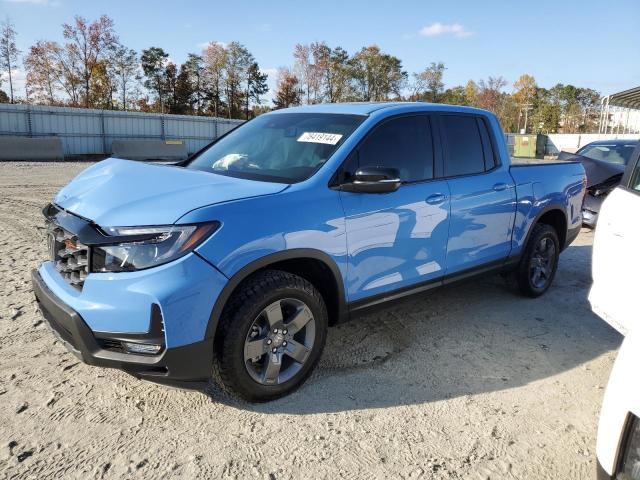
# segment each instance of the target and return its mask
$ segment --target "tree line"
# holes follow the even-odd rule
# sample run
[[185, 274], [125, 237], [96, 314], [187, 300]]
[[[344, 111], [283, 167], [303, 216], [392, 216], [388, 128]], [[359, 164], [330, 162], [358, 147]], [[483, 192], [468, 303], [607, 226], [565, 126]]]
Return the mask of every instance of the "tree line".
[[400, 59], [385, 53], [376, 45], [365, 47], [351, 56], [341, 47], [330, 48], [325, 42], [315, 42], [307, 45], [299, 44], [295, 46], [293, 66], [279, 69], [273, 103], [276, 108], [315, 103], [353, 101], [423, 101], [477, 107], [493, 111], [500, 119], [503, 129], [508, 132], [545, 133], [574, 133], [594, 131], [597, 127], [599, 115], [600, 93], [592, 89], [577, 87], [560, 83], [549, 89], [538, 86], [533, 75], [522, 74], [511, 86], [511, 93], [505, 90], [510, 84], [501, 76], [491, 76], [486, 79], [470, 80], [464, 85], [455, 86], [445, 89], [444, 77], [446, 68], [443, 62], [432, 62], [423, 70], [410, 75], [404, 70]]
[[[232, 42], [227, 45], [214, 41], [205, 46], [200, 54], [190, 53], [184, 63], [177, 65], [163, 48], [153, 46], [138, 52], [123, 45], [115, 31], [113, 19], [105, 15], [91, 22], [77, 15], [72, 22], [62, 26], [63, 43], [49, 40], [39, 40], [23, 55], [23, 63], [26, 74], [25, 97], [20, 100], [27, 103], [118, 110], [128, 110], [195, 115], [210, 115], [232, 118], [250, 118], [263, 103], [263, 96], [268, 92], [267, 74], [262, 73], [256, 60], [246, 47], [238, 42]], [[0, 101], [15, 103], [18, 99], [13, 87], [13, 75], [21, 53], [15, 46], [16, 32], [12, 23], [7, 21], [3, 24], [0, 38], [0, 58], [10, 85], [10, 93], [0, 92]]]
[[[330, 47], [325, 41], [294, 45], [292, 66], [279, 68], [271, 102], [264, 100], [268, 92], [267, 77], [250, 51], [237, 41], [226, 44], [211, 41], [198, 53], [189, 53], [186, 61], [178, 65], [162, 47], [153, 46], [138, 52], [121, 44], [112, 19], [104, 15], [92, 22], [77, 15], [72, 22], [62, 25], [62, 42], [40, 39], [24, 53], [17, 50], [15, 26], [7, 19], [0, 27], [0, 89], [0, 102], [19, 102], [92, 108], [211, 116], [246, 119], [268, 110], [298, 105], [329, 102], [406, 100], [474, 106], [492, 111], [498, 116], [505, 131], [525, 131], [529, 133], [572, 133], [594, 131], [597, 127], [600, 94], [595, 90], [560, 84], [548, 89], [540, 87], [532, 76], [523, 73], [511, 86], [502, 76], [494, 76], [447, 88], [444, 82], [446, 67], [443, 62], [432, 62], [419, 72], [407, 74], [399, 58], [384, 52], [376, 45], [365, 46], [351, 55], [342, 46]], [[26, 74], [24, 98], [16, 92], [14, 76], [21, 60]], [[6, 79], [8, 93], [3, 90], [2, 79]]]

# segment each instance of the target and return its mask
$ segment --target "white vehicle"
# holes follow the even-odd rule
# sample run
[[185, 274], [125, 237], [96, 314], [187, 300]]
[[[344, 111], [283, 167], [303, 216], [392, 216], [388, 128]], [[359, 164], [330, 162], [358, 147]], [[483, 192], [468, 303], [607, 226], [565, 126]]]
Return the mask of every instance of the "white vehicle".
[[589, 297], [593, 311], [626, 337], [620, 349], [607, 386], [600, 415], [597, 443], [598, 479], [640, 480], [640, 384], [637, 379], [640, 368], [640, 329], [634, 326], [640, 319], [640, 292], [638, 278], [640, 271], [640, 147], [637, 147], [627, 168], [621, 183], [607, 198], [603, 204], [595, 235], [593, 251], [593, 285]]
[[624, 335], [638, 319], [638, 281], [640, 270], [640, 168], [639, 161], [640, 147], [636, 147], [631, 160], [628, 164], [620, 185], [611, 192], [602, 206], [599, 216], [599, 221], [594, 240], [592, 269], [593, 283], [589, 298], [593, 311]]

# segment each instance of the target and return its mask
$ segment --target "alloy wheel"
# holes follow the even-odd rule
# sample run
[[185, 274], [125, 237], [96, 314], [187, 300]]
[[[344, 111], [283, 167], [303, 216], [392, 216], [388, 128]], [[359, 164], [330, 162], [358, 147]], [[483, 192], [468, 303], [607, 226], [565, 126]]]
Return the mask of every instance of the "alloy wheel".
[[552, 239], [548, 237], [543, 237], [537, 244], [530, 261], [529, 267], [531, 284], [537, 289], [544, 289], [550, 281], [553, 274], [556, 258], [556, 248]]
[[254, 320], [248, 332], [244, 346], [244, 359], [247, 370], [254, 381], [264, 385], [279, 385], [291, 379], [300, 371], [307, 360], [314, 346], [316, 323], [310, 308], [301, 300], [290, 298], [285, 298], [272, 303], [262, 310]]

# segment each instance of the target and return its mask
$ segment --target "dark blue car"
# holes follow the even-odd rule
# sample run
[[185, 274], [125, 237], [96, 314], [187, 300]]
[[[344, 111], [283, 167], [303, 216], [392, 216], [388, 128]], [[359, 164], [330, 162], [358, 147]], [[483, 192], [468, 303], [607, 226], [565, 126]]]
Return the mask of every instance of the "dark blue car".
[[512, 166], [498, 121], [492, 113], [471, 108], [420, 103], [363, 103], [309, 106], [282, 110], [257, 117], [222, 137], [181, 165], [158, 165], [112, 158], [85, 169], [44, 208], [49, 234], [50, 259], [33, 272], [33, 286], [44, 315], [55, 332], [75, 354], [88, 364], [120, 368], [140, 378], [183, 386], [215, 379], [225, 388], [251, 401], [267, 401], [292, 391], [308, 377], [321, 355], [329, 326], [379, 306], [459, 280], [491, 272], [512, 272], [523, 294], [536, 298], [552, 284], [560, 254], [579, 233], [585, 180], [582, 164], [569, 162]]

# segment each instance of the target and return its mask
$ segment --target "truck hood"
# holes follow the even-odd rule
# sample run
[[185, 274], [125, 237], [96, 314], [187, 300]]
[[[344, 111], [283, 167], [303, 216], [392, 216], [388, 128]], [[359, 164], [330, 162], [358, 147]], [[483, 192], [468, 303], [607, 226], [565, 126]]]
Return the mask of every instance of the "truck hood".
[[56, 195], [54, 202], [62, 208], [103, 226], [138, 226], [172, 224], [189, 211], [209, 205], [241, 199], [278, 193], [286, 188], [286, 184], [263, 182], [241, 179], [174, 166], [153, 164], [110, 158], [84, 170]]

